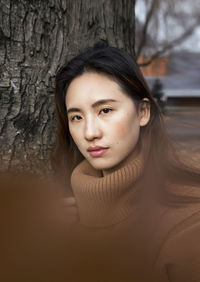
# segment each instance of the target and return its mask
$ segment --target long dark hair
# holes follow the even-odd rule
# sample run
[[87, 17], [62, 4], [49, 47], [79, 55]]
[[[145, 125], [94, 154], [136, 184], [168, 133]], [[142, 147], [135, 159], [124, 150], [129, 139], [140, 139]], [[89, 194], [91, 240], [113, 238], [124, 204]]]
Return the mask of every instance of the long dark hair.
[[[68, 126], [68, 121], [66, 107], [65, 103], [66, 93], [70, 83], [75, 78], [86, 72], [95, 72], [105, 74], [115, 79], [124, 92], [132, 98], [138, 110], [140, 103], [144, 103], [143, 98], [148, 98], [150, 108], [151, 113], [150, 120], [147, 125], [141, 128], [138, 146], [145, 148], [145, 158], [146, 168], [148, 171], [147, 175], [151, 176], [151, 182], [155, 184], [153, 180], [160, 177], [160, 181], [157, 181], [157, 185], [162, 185], [162, 190], [166, 192], [164, 186], [163, 175], [165, 175], [166, 179], [177, 183], [186, 185], [191, 184], [196, 186], [200, 186], [200, 172], [195, 168], [188, 167], [180, 161], [166, 130], [163, 116], [158, 105], [153, 98], [151, 94], [148, 86], [135, 60], [127, 52], [122, 49], [109, 46], [105, 41], [99, 41], [92, 47], [90, 47], [67, 63], [59, 70], [56, 76], [55, 105], [56, 103], [57, 135], [54, 149], [52, 153], [52, 166], [55, 172], [63, 182], [66, 187], [70, 189], [70, 176], [72, 171], [84, 158], [79, 151], [70, 134]], [[197, 197], [178, 195], [167, 192], [169, 202], [179, 203], [181, 202], [196, 201]]]

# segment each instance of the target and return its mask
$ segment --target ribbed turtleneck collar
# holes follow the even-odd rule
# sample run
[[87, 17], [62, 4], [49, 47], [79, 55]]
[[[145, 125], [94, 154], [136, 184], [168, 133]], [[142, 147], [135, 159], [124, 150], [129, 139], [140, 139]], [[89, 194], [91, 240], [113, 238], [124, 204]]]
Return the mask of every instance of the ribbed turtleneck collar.
[[80, 223], [85, 226], [92, 227], [106, 227], [117, 223], [128, 217], [135, 209], [135, 205], [133, 204], [136, 188], [135, 184], [142, 174], [144, 166], [143, 154], [141, 152], [138, 156], [123, 167], [109, 174], [102, 176], [101, 170], [97, 170], [85, 159], [72, 171], [71, 180], [72, 188], [76, 199], [79, 211], [80, 219]]

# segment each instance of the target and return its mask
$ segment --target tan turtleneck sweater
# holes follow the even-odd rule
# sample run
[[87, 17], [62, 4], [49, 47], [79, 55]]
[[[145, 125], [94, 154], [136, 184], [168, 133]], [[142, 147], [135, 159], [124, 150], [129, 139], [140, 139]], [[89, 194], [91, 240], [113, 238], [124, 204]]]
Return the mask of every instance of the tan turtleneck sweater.
[[[110, 248], [106, 256], [110, 253], [116, 254], [114, 255], [110, 254], [112, 258], [121, 257], [117, 261], [122, 269], [120, 273], [128, 275], [124, 281], [150, 281], [163, 282], [167, 281], [178, 282], [200, 281], [200, 203], [185, 204], [180, 207], [170, 207], [160, 203], [156, 199], [149, 197], [151, 192], [147, 195], [146, 200], [138, 196], [139, 185], [144, 171], [144, 162], [143, 155], [140, 153], [137, 158], [131, 161], [125, 166], [106, 176], [102, 176], [101, 172], [93, 168], [87, 160], [82, 161], [74, 170], [71, 177], [72, 188], [77, 202], [80, 218], [80, 226], [88, 230], [95, 230], [95, 233], [103, 234], [102, 239], [109, 230], [114, 232], [111, 238], [121, 238], [112, 243], [109, 241]], [[177, 191], [192, 196], [200, 197], [200, 188], [197, 187], [185, 188], [178, 187]], [[122, 281], [119, 274], [117, 281]], [[139, 275], [146, 274], [145, 278]], [[124, 235], [117, 237], [119, 233]], [[119, 247], [119, 252], [115, 252]], [[173, 187], [173, 193], [176, 189]]]
[[130, 162], [124, 167], [104, 176], [102, 176], [101, 170], [97, 170], [92, 167], [87, 160], [82, 161], [74, 170], [71, 177], [72, 188], [78, 205], [80, 216], [80, 223], [85, 226], [92, 227], [106, 227], [114, 225], [127, 218], [132, 213], [133, 213], [136, 207], [132, 203], [136, 190], [136, 184], [143, 172], [143, 159], [141, 153], [137, 158]]

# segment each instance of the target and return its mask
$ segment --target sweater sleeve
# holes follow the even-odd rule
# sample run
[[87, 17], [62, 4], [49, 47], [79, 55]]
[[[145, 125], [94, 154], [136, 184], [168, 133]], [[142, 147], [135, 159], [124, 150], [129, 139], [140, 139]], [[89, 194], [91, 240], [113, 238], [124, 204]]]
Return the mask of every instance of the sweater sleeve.
[[184, 220], [176, 226], [169, 233], [164, 243], [161, 248], [157, 264], [160, 280], [158, 281], [167, 282], [167, 281], [174, 282], [200, 282], [200, 211], [198, 211], [190, 216], [190, 217]]

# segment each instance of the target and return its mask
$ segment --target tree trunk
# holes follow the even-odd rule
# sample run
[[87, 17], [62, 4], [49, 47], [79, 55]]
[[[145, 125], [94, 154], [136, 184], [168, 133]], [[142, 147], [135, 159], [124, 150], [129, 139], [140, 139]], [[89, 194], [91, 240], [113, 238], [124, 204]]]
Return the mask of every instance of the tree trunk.
[[0, 138], [1, 150], [0, 155], [1, 169], [5, 170], [10, 169], [39, 171], [50, 170], [49, 154], [53, 144], [56, 130], [54, 114], [54, 81], [55, 73], [62, 64], [99, 39], [106, 39], [111, 45], [123, 48], [134, 56], [134, 0], [19, 0], [0, 0], [0, 119]]

